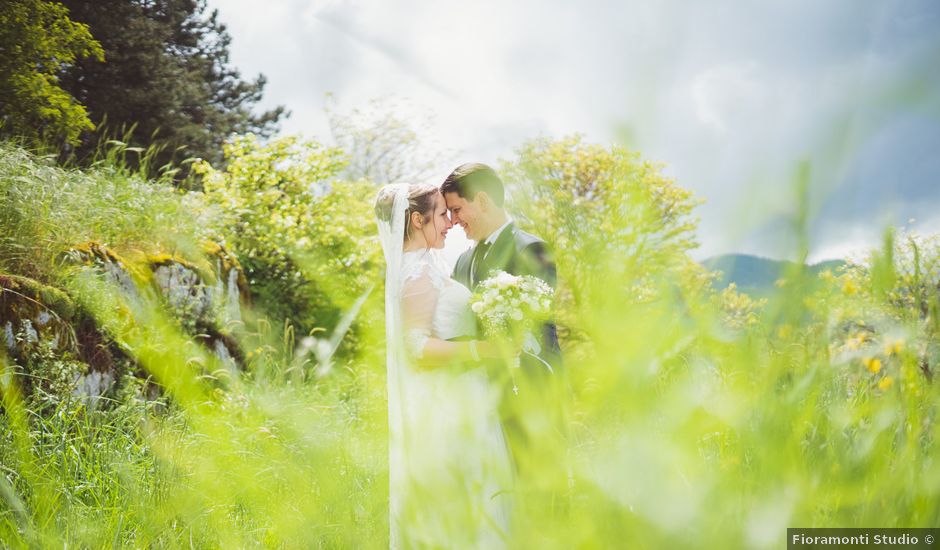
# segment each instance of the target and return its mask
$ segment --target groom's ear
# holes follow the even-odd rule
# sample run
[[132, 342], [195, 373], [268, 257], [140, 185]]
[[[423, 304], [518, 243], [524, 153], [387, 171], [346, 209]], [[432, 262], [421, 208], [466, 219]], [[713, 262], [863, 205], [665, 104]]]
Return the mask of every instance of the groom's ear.
[[478, 192], [474, 200], [480, 210], [485, 212], [489, 210], [493, 205], [492, 200], [486, 192], [482, 191]]

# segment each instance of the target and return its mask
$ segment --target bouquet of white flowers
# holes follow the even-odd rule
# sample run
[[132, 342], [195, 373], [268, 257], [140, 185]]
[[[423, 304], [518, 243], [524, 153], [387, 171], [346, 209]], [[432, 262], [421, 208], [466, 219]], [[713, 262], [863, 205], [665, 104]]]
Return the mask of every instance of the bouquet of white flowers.
[[[514, 349], [518, 352], [520, 346], [511, 343], [521, 344], [526, 351], [538, 352], [538, 342], [531, 334], [549, 317], [553, 294], [553, 290], [545, 281], [533, 276], [517, 276], [501, 271], [481, 282], [470, 302], [471, 309], [479, 317], [486, 337], [495, 341], [507, 344], [507, 349]], [[519, 367], [517, 352], [511, 359], [509, 367]]]

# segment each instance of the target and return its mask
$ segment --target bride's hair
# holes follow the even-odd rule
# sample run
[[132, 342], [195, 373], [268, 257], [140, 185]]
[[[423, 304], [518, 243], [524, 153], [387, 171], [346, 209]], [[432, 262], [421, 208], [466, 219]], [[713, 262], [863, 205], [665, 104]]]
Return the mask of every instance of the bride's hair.
[[[408, 241], [413, 234], [414, 229], [410, 221], [412, 213], [417, 212], [421, 214], [425, 223], [429, 222], [435, 206], [435, 198], [441, 192], [437, 186], [430, 184], [408, 184], [408, 205], [404, 216], [405, 224], [403, 237], [403, 243]], [[379, 189], [375, 202], [375, 214], [379, 220], [391, 221], [395, 189], [394, 185], [386, 185]]]

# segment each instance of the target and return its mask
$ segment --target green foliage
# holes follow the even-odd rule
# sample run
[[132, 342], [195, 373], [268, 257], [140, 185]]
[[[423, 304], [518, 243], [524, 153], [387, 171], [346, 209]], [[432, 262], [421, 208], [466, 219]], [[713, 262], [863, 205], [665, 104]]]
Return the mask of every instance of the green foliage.
[[[379, 405], [382, 384], [334, 377], [329, 387], [245, 385], [232, 378], [227, 391], [214, 390], [204, 372], [219, 373], [211, 358], [181, 335], [153, 304], [121, 305], [120, 296], [87, 272], [73, 280], [72, 291], [136, 358], [163, 383], [172, 399], [167, 408], [155, 408], [142, 400], [140, 385], [127, 385], [119, 406], [93, 415], [80, 407], [61, 407], [52, 417], [33, 417], [8, 377], [0, 378], [5, 415], [0, 417], [0, 462], [10, 470], [1, 480], [0, 539], [13, 547], [72, 545], [137, 547], [194, 545], [198, 547], [295, 546], [372, 547], [388, 528], [382, 517], [387, 479], [380, 474], [385, 450], [374, 430], [383, 425], [376, 417], [382, 410], [362, 407], [363, 400]], [[355, 530], [339, 528], [351, 522], [359, 527]]]
[[350, 307], [355, 299], [375, 282], [380, 254], [371, 207], [375, 187], [365, 182], [332, 181], [346, 165], [342, 151], [288, 137], [265, 143], [250, 134], [235, 139], [225, 146], [225, 170], [216, 170], [204, 161], [194, 164], [195, 172], [202, 176], [206, 200], [220, 212], [214, 223], [222, 238], [239, 257], [256, 300], [277, 320], [289, 319], [303, 335], [316, 328], [334, 328], [344, 309]]
[[18, 136], [33, 146], [58, 146], [65, 143], [75, 144], [81, 132], [92, 130], [93, 126], [86, 110], [59, 81], [60, 73], [84, 58], [103, 61], [103, 52], [99, 42], [93, 39], [86, 25], [70, 21], [67, 10], [61, 3], [39, 0], [8, 0], [0, 9], [0, 137]]
[[866, 261], [850, 263], [837, 274], [827, 274], [825, 278], [829, 285], [829, 291], [825, 298], [837, 315], [839, 331], [838, 349], [849, 352], [856, 361], [869, 361], [876, 359], [886, 367], [902, 348], [915, 359], [912, 364], [913, 370], [906, 375], [911, 378], [917, 370], [923, 375], [932, 378], [940, 364], [940, 263], [940, 236], [911, 233], [898, 233], [893, 230], [887, 232], [883, 248], [872, 252]]
[[570, 283], [576, 301], [587, 298], [588, 293], [597, 291], [612, 292], [611, 283], [631, 297], [641, 300], [648, 299], [655, 279], [664, 271], [686, 263], [685, 252], [696, 246], [694, 233], [697, 223], [690, 215], [696, 203], [689, 193], [661, 174], [661, 167], [641, 159], [639, 154], [617, 146], [611, 147], [584, 143], [579, 135], [557, 141], [538, 139], [527, 143], [518, 150], [518, 159], [505, 165], [501, 171], [511, 191], [513, 213], [521, 215], [536, 234], [544, 236], [556, 250], [579, 250], [592, 259], [590, 263], [579, 263], [573, 258], [557, 255], [559, 271]]
[[724, 315], [724, 322], [730, 328], [738, 330], [755, 326], [760, 320], [760, 311], [767, 301], [766, 299], [753, 299], [747, 294], [739, 292], [735, 284], [731, 284], [717, 293], [714, 300]]
[[91, 158], [100, 140], [129, 133], [124, 142], [145, 147], [155, 143], [164, 144], [152, 168], [158, 168], [183, 156], [205, 158], [216, 164], [221, 160], [221, 144], [232, 133], [254, 132], [263, 135], [273, 132], [286, 111], [281, 107], [256, 115], [251, 111], [261, 98], [266, 79], [262, 76], [245, 82], [229, 62], [230, 37], [214, 11], [208, 12], [206, 0], [99, 0], [94, 2], [66, 0], [62, 3], [69, 9], [73, 20], [87, 24], [93, 36], [100, 40], [106, 59], [104, 63], [93, 60], [84, 61], [68, 69], [63, 76], [63, 86], [88, 108], [91, 119], [100, 124], [97, 132], [85, 134], [76, 152], [78, 158]]

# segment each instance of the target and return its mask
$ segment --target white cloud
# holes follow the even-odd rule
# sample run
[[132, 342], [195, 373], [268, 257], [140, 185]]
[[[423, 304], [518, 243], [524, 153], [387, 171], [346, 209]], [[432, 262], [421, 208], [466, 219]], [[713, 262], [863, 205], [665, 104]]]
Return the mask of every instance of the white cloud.
[[691, 87], [691, 94], [699, 121], [716, 131], [720, 135], [727, 135], [732, 119], [752, 114], [757, 111], [766, 109], [770, 99], [764, 86], [758, 79], [756, 75], [759, 66], [754, 62], [747, 62], [739, 64], [718, 66], [706, 69], [694, 77]]

